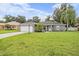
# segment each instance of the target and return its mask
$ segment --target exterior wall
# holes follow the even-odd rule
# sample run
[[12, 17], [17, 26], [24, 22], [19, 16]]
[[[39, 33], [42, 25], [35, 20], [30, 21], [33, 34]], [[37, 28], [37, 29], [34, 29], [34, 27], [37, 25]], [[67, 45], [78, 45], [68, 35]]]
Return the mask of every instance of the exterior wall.
[[49, 32], [54, 31], [65, 31], [66, 29], [65, 25], [48, 25], [44, 27], [43, 30], [44, 31], [51, 31]]
[[66, 29], [65, 25], [54, 25], [54, 31], [65, 31]]
[[[16, 26], [12, 25], [11, 24], [11, 28], [15, 30], [19, 30], [19, 25], [14, 25]], [[1, 25], [0, 26], [0, 30], [4, 30], [7, 29], [5, 26]]]
[[0, 25], [0, 30], [3, 30], [4, 28], [4, 26], [2, 25]]
[[10, 25], [10, 29], [20, 30], [19, 29], [19, 27], [20, 23], [12, 21], [13, 22], [4, 23], [0, 23], [0, 30], [3, 30], [8, 29], [6, 25], [8, 25], [6, 24]]
[[11, 28], [15, 30], [19, 30], [19, 25], [11, 25]]
[[51, 25], [52, 26], [48, 26], [48, 31], [52, 31], [53, 30], [53, 26]]
[[16, 27], [16, 31], [17, 29], [19, 32], [20, 28], [20, 25], [17, 25]]
[[60, 31], [65, 31], [66, 29], [65, 25], [61, 25], [60, 27]]

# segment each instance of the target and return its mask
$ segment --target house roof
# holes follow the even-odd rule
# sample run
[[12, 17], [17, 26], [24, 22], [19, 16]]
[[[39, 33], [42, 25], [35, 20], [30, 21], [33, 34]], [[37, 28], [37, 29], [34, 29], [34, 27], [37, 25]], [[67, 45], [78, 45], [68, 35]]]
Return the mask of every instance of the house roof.
[[20, 25], [20, 23], [15, 21], [10, 22], [6, 23], [6, 24], [13, 25]]
[[28, 22], [20, 24], [20, 25], [24, 26], [25, 25], [29, 25], [34, 26], [35, 23], [33, 22]]
[[[67, 25], [65, 24], [61, 24], [55, 21], [54, 22], [48, 21], [46, 22], [40, 22], [41, 24], [46, 25]], [[27, 22], [25, 23], [20, 24], [23, 25], [33, 25], [37, 23], [32, 22]]]
[[5, 23], [0, 23], [0, 25], [5, 25]]
[[48, 21], [46, 22], [42, 22], [43, 25], [67, 25], [65, 24], [61, 24], [55, 21], [51, 22], [53, 21]]
[[[44, 22], [40, 22], [41, 24], [46, 25], [67, 25], [65, 24], [61, 24], [55, 21], [51, 22], [52, 21], [48, 21]], [[20, 24], [21, 25], [34, 25], [38, 23], [31, 22], [28, 22]]]

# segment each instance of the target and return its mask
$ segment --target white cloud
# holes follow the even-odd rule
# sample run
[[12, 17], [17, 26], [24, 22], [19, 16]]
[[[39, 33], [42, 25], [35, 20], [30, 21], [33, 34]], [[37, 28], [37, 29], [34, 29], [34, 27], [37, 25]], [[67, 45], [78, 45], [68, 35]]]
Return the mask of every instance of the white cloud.
[[7, 3], [9, 4], [0, 4], [0, 17], [4, 16], [5, 15], [11, 15], [15, 16], [20, 15], [26, 16], [26, 18], [29, 18], [34, 16], [38, 16], [42, 18], [43, 18], [47, 15], [50, 15], [51, 13], [46, 12], [36, 9], [32, 8], [31, 5], [27, 4], [18, 4], [20, 3], [17, 4], [13, 3], [15, 4], [11, 3], [13, 4]]
[[52, 15], [53, 13], [56, 8], [60, 8], [61, 4], [62, 3], [57, 3], [59, 4], [54, 4], [52, 7]]
[[56, 4], [51, 7], [54, 8], [52, 9], [57, 8], [61, 6], [60, 2], [59, 4]]

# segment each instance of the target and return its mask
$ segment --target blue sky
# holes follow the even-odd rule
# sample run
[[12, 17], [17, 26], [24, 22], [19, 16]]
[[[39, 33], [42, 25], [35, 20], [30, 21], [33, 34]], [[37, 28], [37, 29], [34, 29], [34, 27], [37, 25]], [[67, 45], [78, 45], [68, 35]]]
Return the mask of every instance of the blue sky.
[[[43, 20], [44, 20], [46, 16], [51, 15], [52, 15], [52, 14], [55, 9], [55, 8], [60, 6], [60, 4], [46, 3], [32, 3], [26, 4], [28, 3], [24, 4], [26, 3], [0, 3], [0, 18], [4, 17], [6, 15], [12, 15], [13, 16], [22, 15], [26, 17], [26, 19], [31, 18], [34, 16], [38, 16]], [[77, 17], [79, 14], [79, 7], [78, 9], [79, 5], [79, 4], [70, 4], [74, 6], [74, 8], [76, 11]]]

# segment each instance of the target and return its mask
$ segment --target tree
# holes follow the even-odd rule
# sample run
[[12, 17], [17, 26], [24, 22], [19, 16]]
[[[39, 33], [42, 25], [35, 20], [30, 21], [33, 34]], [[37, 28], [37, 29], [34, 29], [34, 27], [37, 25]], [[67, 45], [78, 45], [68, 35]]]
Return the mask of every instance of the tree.
[[22, 23], [26, 22], [26, 20], [25, 16], [18, 16], [16, 17], [14, 16], [7, 15], [3, 18], [6, 19], [6, 22], [16, 21]]
[[76, 23], [79, 23], [79, 17], [76, 18]]
[[53, 15], [53, 19], [57, 21], [58, 22], [62, 23], [67, 24], [70, 26], [74, 26], [76, 14], [74, 9], [73, 6], [72, 6], [69, 4], [64, 3], [62, 4], [61, 4], [60, 8], [56, 8]]
[[26, 20], [25, 16], [17, 16], [16, 19], [16, 21], [22, 23], [26, 22]]
[[15, 17], [14, 16], [6, 15], [4, 17], [5, 20], [6, 18], [5, 22], [10, 22], [15, 20]]
[[33, 22], [37, 23], [41, 21], [40, 20], [38, 16], [34, 16], [33, 18]]
[[[67, 14], [68, 22], [68, 23], [70, 26], [74, 26], [76, 17], [76, 14], [74, 9], [73, 6], [69, 5], [67, 11], [68, 16]], [[66, 20], [66, 22], [67, 22], [67, 21]]]
[[77, 17], [76, 20], [76, 25], [78, 29], [79, 32], [79, 17]]
[[60, 22], [61, 14], [60, 16], [61, 13], [59, 8], [56, 8], [54, 11], [53, 15], [53, 19], [58, 22]]

